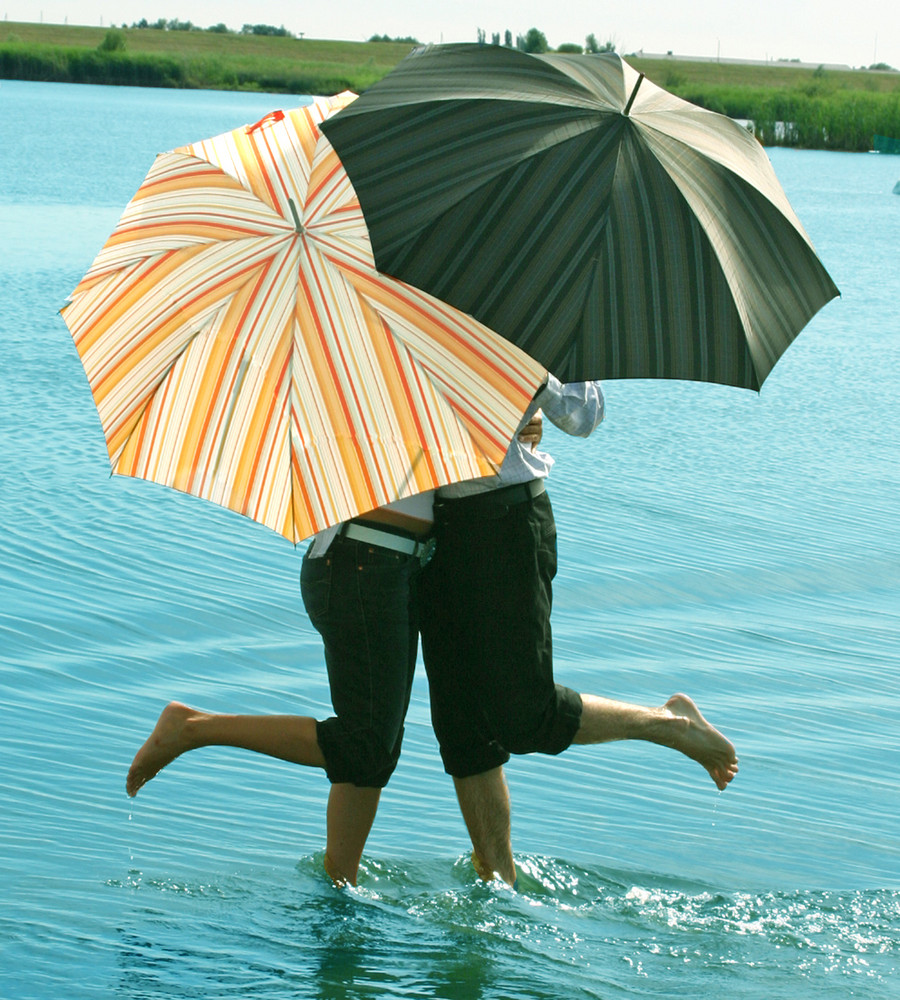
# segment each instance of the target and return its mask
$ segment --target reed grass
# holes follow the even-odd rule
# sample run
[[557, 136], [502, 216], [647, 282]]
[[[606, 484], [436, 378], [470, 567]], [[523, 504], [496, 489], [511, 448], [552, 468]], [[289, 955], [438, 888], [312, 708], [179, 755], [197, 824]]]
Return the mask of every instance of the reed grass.
[[752, 122], [754, 133], [764, 145], [780, 145], [805, 148], [851, 151], [871, 150], [874, 135], [900, 136], [900, 93], [869, 92], [861, 90], [843, 89], [828, 93], [811, 92], [803, 87], [762, 88], [714, 87], [694, 84], [682, 86], [673, 91], [688, 101], [737, 119]]

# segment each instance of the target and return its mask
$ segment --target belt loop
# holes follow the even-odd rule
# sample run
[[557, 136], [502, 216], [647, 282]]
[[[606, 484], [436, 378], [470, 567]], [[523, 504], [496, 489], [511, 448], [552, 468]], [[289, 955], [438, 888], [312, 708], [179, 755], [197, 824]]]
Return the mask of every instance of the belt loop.
[[419, 545], [417, 554], [419, 561], [421, 567], [425, 567], [432, 559], [436, 548], [436, 540], [433, 535]]

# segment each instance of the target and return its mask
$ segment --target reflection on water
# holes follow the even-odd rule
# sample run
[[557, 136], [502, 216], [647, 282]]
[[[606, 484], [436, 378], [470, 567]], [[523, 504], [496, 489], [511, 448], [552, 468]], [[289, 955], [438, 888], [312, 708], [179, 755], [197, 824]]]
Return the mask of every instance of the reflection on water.
[[0, 893], [0, 996], [7, 1000], [95, 997], [513, 997], [790, 996], [891, 998], [900, 932], [900, 849], [896, 838], [900, 620], [900, 477], [894, 409], [900, 361], [894, 169], [887, 158], [774, 150], [774, 166], [844, 296], [821, 313], [780, 362], [759, 396], [714, 386], [620, 383], [607, 386], [609, 418], [593, 440], [575, 442], [549, 430], [545, 442], [557, 458], [551, 489], [561, 534], [554, 621], [558, 677], [578, 689], [649, 703], [685, 689], [738, 746], [742, 773], [721, 796], [696, 765], [652, 746], [619, 744], [512, 762], [509, 771], [521, 892], [479, 884], [465, 856], [466, 836], [431, 734], [424, 677], [417, 676], [400, 767], [383, 799], [358, 890], [335, 892], [321, 876], [326, 786], [320, 775], [234, 751], [205, 750], [178, 761], [131, 802], [124, 795], [124, 771], [165, 701], [175, 697], [213, 710], [326, 714], [329, 702], [318, 638], [302, 614], [298, 590], [299, 551], [242, 518], [149, 484], [110, 478], [100, 427], [78, 359], [58, 312], [158, 151], [259, 117], [284, 98], [4, 83], [0, 125], [27, 144], [27, 171], [14, 144], [0, 145], [0, 346], [0, 680]]
[[[452, 865], [374, 866], [362, 888], [341, 893], [321, 887], [315, 857], [299, 863], [293, 884], [265, 877], [271, 893], [264, 900], [259, 885], [233, 880], [217, 888], [182, 885], [153, 885], [132, 917], [141, 934], [125, 924], [120, 930], [119, 961], [122, 993], [158, 997], [181, 996], [179, 980], [187, 968], [193, 984], [217, 990], [215, 995], [277, 996], [281, 990], [312, 997], [435, 996], [449, 999], [505, 996], [557, 997], [564, 981], [566, 996], [694, 995], [699, 976], [715, 975], [731, 997], [765, 996], [789, 969], [798, 995], [846, 996], [854, 988], [869, 996], [885, 996], [895, 962], [900, 892], [827, 892], [725, 893], [671, 879], [644, 879], [642, 886], [630, 883], [628, 873], [586, 869], [546, 858], [524, 857], [521, 892], [472, 884], [464, 858]], [[180, 941], [172, 931], [188, 919], [203, 931], [203, 943]], [[228, 975], [222, 976], [222, 956], [227, 956]]]

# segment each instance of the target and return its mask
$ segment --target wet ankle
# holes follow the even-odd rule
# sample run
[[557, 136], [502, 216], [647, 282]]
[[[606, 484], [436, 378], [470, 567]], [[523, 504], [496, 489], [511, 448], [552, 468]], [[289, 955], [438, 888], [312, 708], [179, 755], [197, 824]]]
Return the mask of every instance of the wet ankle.
[[323, 866], [326, 873], [336, 887], [343, 887], [347, 885], [355, 885], [355, 883], [340, 873], [337, 867], [326, 852], [323, 858]]
[[488, 882], [493, 880], [495, 876], [493, 869], [479, 856], [477, 852], [473, 849], [471, 856], [472, 864], [477, 874], [483, 881]]

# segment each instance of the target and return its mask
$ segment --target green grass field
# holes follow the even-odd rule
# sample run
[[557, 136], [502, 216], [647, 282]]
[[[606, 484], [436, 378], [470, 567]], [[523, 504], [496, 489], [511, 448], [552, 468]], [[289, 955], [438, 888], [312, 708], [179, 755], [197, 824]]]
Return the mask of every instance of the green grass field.
[[[267, 76], [274, 76], [279, 67], [301, 63], [327, 75], [337, 72], [350, 76], [377, 79], [389, 71], [408, 53], [410, 45], [400, 43], [361, 43], [197, 31], [164, 31], [152, 29], [120, 29], [125, 37], [125, 54], [160, 55], [189, 61], [215, 59], [244, 66], [255, 65]], [[37, 46], [97, 50], [110, 29], [89, 27], [4, 22], [0, 29], [0, 46], [7, 48], [11, 42], [26, 48]]]
[[[311, 62], [354, 66], [373, 65], [383, 72], [393, 67], [409, 51], [410, 45], [402, 43], [368, 42], [362, 43], [200, 31], [168, 31], [127, 28], [122, 30], [126, 37], [127, 51], [138, 53], [163, 53], [168, 55], [241, 57], [250, 57], [266, 61], [299, 58], [307, 59]], [[97, 48], [102, 42], [109, 28], [4, 22], [0, 26], [0, 44], [9, 42], [11, 35], [27, 45]]]
[[[390, 71], [411, 49], [407, 42], [350, 42], [201, 31], [172, 31], [144, 28], [113, 29], [115, 45], [111, 47], [108, 28], [5, 22], [0, 27], [0, 78], [149, 86], [247, 90], [300, 94], [326, 94], [348, 89], [360, 92]], [[760, 141], [807, 147], [858, 150], [871, 149], [873, 134], [900, 137], [900, 72], [813, 69], [784, 63], [742, 64], [631, 57], [628, 61], [655, 83], [695, 103], [735, 118], [753, 120]]]
[[900, 93], [900, 72], [885, 72], [862, 70], [829, 70], [794, 66], [789, 63], [773, 62], [760, 65], [753, 63], [690, 62], [672, 59], [650, 59], [633, 57], [628, 61], [657, 84], [671, 90], [681, 86], [734, 87], [757, 89], [776, 88], [786, 89], [807, 87], [826, 80], [833, 89], [857, 90], [880, 93]]
[[[162, 66], [159, 85], [301, 93], [329, 93], [349, 88], [359, 91], [381, 78], [407, 54], [411, 46], [400, 43], [361, 43], [195, 31], [164, 31], [152, 29], [120, 29], [125, 40], [125, 50], [104, 54], [113, 67], [110, 75], [128, 76], [122, 64], [131, 61], [145, 68], [146, 82], [152, 85], [148, 68], [157, 60]], [[90, 66], [86, 71], [100, 77], [90, 82], [130, 82], [126, 79], [104, 79], [100, 61], [92, 66], [86, 59], [96, 54], [110, 29], [103, 28], [3, 22], [0, 33], [0, 74], [15, 78], [71, 80], [65, 75], [67, 63], [73, 65], [77, 76], [80, 67]]]

